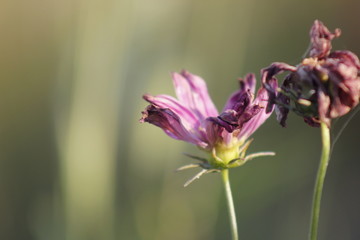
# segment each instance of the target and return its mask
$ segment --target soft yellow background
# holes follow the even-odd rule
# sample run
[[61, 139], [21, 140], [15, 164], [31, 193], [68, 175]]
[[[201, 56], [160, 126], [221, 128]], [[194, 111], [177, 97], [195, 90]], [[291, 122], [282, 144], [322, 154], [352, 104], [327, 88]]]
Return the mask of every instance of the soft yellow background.
[[[2, 2], [0, 10], [0, 240], [41, 240], [218, 240], [229, 239], [228, 218], [219, 176], [215, 174], [205, 176], [185, 189], [182, 185], [195, 171], [174, 174], [173, 169], [190, 162], [181, 152], [200, 154], [194, 146], [168, 138], [161, 130], [147, 124], [139, 124], [140, 113], [146, 104], [141, 98], [142, 93], [173, 94], [170, 72], [186, 69], [205, 78], [214, 103], [221, 109], [228, 95], [237, 88], [236, 78], [254, 71], [259, 79], [259, 70], [274, 61], [284, 61], [294, 65], [299, 62], [309, 43], [308, 33], [314, 19], [320, 19], [332, 30], [337, 27], [342, 28], [343, 36], [335, 41], [335, 47], [360, 53], [360, 1], [230, 0], [60, 0], [9, 0]], [[253, 240], [306, 240], [309, 220], [312, 188], [320, 154], [319, 130], [309, 127], [299, 118], [292, 115], [285, 130], [276, 123], [274, 116], [253, 135], [255, 139], [249, 151], [273, 150], [278, 156], [259, 159], [231, 171], [231, 177], [237, 213], [240, 239]], [[320, 223], [320, 240], [360, 240], [360, 211], [359, 116], [355, 116], [335, 147], [326, 180]], [[335, 125], [335, 133], [341, 126], [346, 117]]]

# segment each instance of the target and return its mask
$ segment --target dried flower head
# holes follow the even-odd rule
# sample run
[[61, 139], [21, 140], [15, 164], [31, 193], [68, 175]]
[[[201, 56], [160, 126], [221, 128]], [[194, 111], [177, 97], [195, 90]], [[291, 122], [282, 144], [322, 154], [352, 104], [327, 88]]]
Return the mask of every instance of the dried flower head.
[[[239, 79], [240, 86], [239, 90], [232, 94], [227, 101], [221, 114], [219, 114], [208, 93], [205, 81], [201, 78], [186, 71], [179, 73], [173, 73], [172, 77], [177, 97], [177, 99], [167, 95], [160, 95], [154, 96], [146, 94], [142, 97], [151, 104], [142, 113], [143, 115], [140, 121], [150, 123], [163, 129], [166, 134], [175, 139], [186, 141], [195, 145], [209, 153], [210, 157], [206, 159], [190, 156], [201, 161], [200, 163], [187, 165], [178, 169], [181, 170], [196, 167], [200, 167], [204, 169], [190, 181], [187, 184], [196, 178], [198, 178], [201, 174], [239, 166], [251, 159], [260, 156], [274, 154], [269, 152], [246, 155], [246, 151], [252, 141], [248, 139], [254, 131], [269, 117], [272, 111], [265, 111], [268, 99], [268, 93], [264, 88], [260, 88], [255, 98], [255, 78], [253, 74], [249, 74], [243, 79]], [[275, 89], [277, 87], [275, 81], [268, 81], [269, 86]]]
[[[305, 58], [299, 65], [295, 66], [277, 62], [262, 70], [262, 81], [270, 96], [268, 110], [275, 104], [277, 117], [281, 125], [285, 126], [287, 117], [289, 110], [292, 110], [304, 118], [305, 122], [312, 126], [318, 126], [320, 122], [325, 122], [329, 127], [332, 118], [339, 117], [347, 113], [359, 103], [360, 91], [360, 63], [358, 57], [353, 53], [349, 51], [335, 51], [331, 52], [332, 47], [331, 42], [334, 38], [339, 37], [341, 32], [337, 28], [332, 34], [322, 22], [316, 20], [313, 25], [310, 31], [310, 35], [311, 43], [308, 58]], [[270, 86], [269, 82], [274, 80], [275, 75], [285, 71], [290, 72], [285, 78], [280, 88], [276, 89]]]

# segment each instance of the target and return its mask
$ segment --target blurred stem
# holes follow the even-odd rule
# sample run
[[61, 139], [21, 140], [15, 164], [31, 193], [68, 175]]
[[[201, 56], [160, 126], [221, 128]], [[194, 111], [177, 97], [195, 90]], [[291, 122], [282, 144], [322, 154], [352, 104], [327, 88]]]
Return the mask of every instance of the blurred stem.
[[238, 240], [238, 234], [236, 216], [234, 206], [234, 204], [231, 190], [229, 178], [229, 174], [228, 169], [224, 169], [221, 173], [222, 173], [222, 177], [225, 189], [226, 196], [227, 200], [228, 209], [230, 222], [232, 236], [232, 240]]
[[322, 149], [322, 153], [320, 163], [317, 174], [315, 186], [314, 191], [312, 207], [311, 220], [310, 230], [309, 237], [310, 240], [317, 240], [318, 226], [322, 193], [324, 181], [326, 174], [330, 153], [330, 129], [325, 123], [321, 122]]

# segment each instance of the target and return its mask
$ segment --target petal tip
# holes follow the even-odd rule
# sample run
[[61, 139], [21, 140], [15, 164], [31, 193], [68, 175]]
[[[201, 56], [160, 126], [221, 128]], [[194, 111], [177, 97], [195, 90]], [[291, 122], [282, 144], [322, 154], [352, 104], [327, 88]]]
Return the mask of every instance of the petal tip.
[[149, 109], [153, 106], [149, 105], [145, 108], [145, 110], [141, 112], [142, 115], [140, 119], [139, 120], [140, 123], [143, 123], [148, 122], [147, 119], [149, 115], [148, 110]]
[[149, 94], [145, 94], [142, 96], [145, 101], [152, 103], [154, 99], [154, 96], [153, 96]]

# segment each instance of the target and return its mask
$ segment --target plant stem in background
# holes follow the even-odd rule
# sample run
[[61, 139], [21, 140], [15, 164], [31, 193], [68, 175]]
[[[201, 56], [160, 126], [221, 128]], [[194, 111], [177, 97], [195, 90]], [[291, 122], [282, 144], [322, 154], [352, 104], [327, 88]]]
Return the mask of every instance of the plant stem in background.
[[319, 168], [317, 174], [313, 198], [311, 218], [309, 238], [311, 240], [317, 240], [318, 225], [322, 193], [324, 181], [326, 174], [328, 164], [330, 157], [330, 128], [323, 122], [321, 122], [322, 149], [322, 153]]
[[232, 240], [238, 240], [238, 234], [236, 217], [233, 199], [230, 185], [228, 169], [224, 169], [223, 171], [222, 169], [222, 177], [225, 189], [229, 214], [230, 223], [232, 236]]

